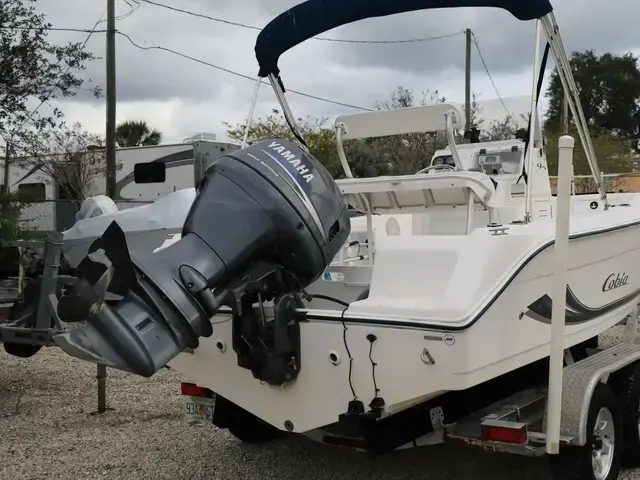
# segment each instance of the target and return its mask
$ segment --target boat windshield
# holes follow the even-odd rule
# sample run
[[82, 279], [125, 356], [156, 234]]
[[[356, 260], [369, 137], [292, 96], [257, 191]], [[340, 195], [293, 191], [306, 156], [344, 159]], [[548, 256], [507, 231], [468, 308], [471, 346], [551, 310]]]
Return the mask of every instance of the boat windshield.
[[432, 166], [441, 165], [448, 165], [452, 167], [455, 167], [455, 162], [452, 155], [440, 155], [442, 156], [435, 157], [432, 162]]
[[504, 151], [479, 153], [477, 156], [476, 168], [488, 175], [519, 174], [522, 155], [520, 150], [514, 151]]

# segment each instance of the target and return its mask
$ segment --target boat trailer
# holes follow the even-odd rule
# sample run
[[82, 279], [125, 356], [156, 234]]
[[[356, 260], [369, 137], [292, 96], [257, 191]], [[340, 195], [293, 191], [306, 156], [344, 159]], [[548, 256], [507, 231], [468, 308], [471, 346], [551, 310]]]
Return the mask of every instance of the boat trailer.
[[[72, 329], [79, 324], [62, 321], [58, 314], [58, 307], [63, 288], [74, 287], [78, 281], [77, 277], [58, 273], [63, 260], [62, 249], [62, 233], [55, 231], [50, 233], [45, 241], [23, 240], [2, 243], [2, 247], [14, 247], [31, 250], [42, 250], [42, 257], [36, 260], [42, 263], [42, 274], [26, 279], [22, 276], [23, 266], [19, 266], [20, 274], [18, 280], [17, 295], [12, 304], [8, 320], [0, 323], [0, 340], [6, 352], [14, 356], [25, 358], [33, 356], [43, 347], [57, 347], [54, 337]], [[98, 364], [96, 369], [97, 389], [97, 413], [105, 413], [108, 409], [106, 399], [106, 383], [107, 373], [106, 366]], [[107, 292], [105, 302], [121, 298]]]

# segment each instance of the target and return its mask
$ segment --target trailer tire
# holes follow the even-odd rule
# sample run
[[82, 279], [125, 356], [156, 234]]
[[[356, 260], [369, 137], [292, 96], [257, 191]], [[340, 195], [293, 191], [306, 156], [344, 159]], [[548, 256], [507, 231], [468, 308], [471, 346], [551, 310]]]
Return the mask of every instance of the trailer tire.
[[632, 467], [636, 467], [640, 466], [640, 362], [636, 362], [615, 373], [609, 382], [611, 387], [618, 397], [621, 404], [622, 412], [624, 447], [622, 462], [624, 466]]
[[[596, 386], [591, 399], [587, 420], [587, 443], [583, 446], [574, 446], [563, 448], [559, 455], [552, 455], [550, 459], [551, 472], [553, 480], [617, 480], [621, 464], [623, 443], [622, 410], [616, 397], [610, 388], [604, 384], [600, 383]], [[604, 475], [597, 477], [594, 466], [594, 458], [596, 453], [602, 455], [607, 445], [614, 450], [610, 453], [610, 462], [606, 462]], [[598, 418], [603, 421], [608, 418], [609, 420], [600, 435], [596, 436], [595, 430]], [[598, 445], [604, 440], [608, 441], [602, 445]]]

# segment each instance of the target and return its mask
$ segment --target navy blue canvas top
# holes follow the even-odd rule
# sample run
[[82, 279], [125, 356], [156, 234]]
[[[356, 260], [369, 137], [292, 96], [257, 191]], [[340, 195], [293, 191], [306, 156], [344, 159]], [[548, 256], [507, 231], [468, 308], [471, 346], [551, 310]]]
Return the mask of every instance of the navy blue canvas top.
[[550, 0], [308, 0], [299, 4], [275, 18], [258, 35], [255, 50], [260, 69], [259, 73], [261, 77], [279, 73], [278, 58], [289, 49], [310, 38], [339, 26], [368, 18], [426, 9], [464, 7], [493, 7], [505, 9], [517, 18], [524, 21], [539, 18], [553, 11]]

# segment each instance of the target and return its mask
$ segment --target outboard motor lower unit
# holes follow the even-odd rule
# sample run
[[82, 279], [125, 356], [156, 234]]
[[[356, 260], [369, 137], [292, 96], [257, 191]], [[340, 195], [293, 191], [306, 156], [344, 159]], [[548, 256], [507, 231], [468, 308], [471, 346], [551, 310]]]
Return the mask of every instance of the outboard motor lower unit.
[[[184, 224], [181, 240], [155, 253], [138, 257], [129, 253], [124, 234], [115, 221], [92, 246], [89, 254], [78, 267], [76, 273], [82, 280], [72, 294], [61, 298], [58, 311], [62, 319], [72, 311], [75, 319], [80, 311], [86, 313], [88, 324], [55, 337], [56, 342], [70, 355], [144, 376], [151, 376], [186, 348], [198, 348], [199, 337], [212, 335], [214, 327], [209, 319], [223, 306], [231, 307], [233, 315], [233, 341], [239, 365], [251, 370], [255, 377], [274, 385], [281, 385], [295, 379], [300, 368], [299, 332], [294, 309], [303, 306], [301, 292], [319, 277], [342, 247], [350, 233], [350, 224], [345, 201], [333, 179], [320, 162], [288, 140], [276, 139], [261, 142], [219, 158], [207, 171]], [[104, 301], [106, 290], [123, 298], [110, 306]], [[273, 315], [265, 315], [264, 302], [273, 302]]]

